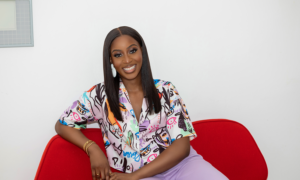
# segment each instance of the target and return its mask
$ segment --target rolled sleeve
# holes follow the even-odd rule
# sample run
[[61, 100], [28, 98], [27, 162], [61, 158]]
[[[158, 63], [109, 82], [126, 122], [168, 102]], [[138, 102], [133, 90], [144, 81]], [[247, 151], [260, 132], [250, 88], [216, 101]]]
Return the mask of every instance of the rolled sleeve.
[[170, 109], [168, 113], [167, 124], [169, 133], [171, 137], [172, 142], [177, 139], [184, 137], [189, 137], [190, 141], [197, 137], [197, 136], [188, 113], [186, 106], [183, 100], [180, 96], [177, 89], [176, 88], [171, 82], [169, 85], [169, 89]]
[[59, 120], [60, 123], [67, 126], [72, 127], [76, 129], [85, 129], [88, 122], [96, 120], [92, 114], [90, 109], [91, 105], [89, 99], [87, 95], [87, 92], [85, 92], [77, 99], [79, 100], [74, 101], [63, 113], [60, 117]]

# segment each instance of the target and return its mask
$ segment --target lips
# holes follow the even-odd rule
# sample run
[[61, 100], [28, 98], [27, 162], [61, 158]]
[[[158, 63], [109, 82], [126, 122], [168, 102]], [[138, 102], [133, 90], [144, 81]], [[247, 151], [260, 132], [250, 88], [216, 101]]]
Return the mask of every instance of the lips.
[[136, 65], [131, 65], [131, 66], [124, 68], [123, 69], [125, 73], [130, 73], [134, 72], [135, 68], [136, 70]]

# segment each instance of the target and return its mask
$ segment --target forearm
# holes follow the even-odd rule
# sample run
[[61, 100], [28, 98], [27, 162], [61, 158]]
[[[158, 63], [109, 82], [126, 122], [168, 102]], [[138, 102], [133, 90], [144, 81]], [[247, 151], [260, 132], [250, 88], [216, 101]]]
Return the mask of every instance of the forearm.
[[155, 159], [150, 163], [144, 166], [140, 169], [134, 172], [134, 173], [139, 179], [149, 177], [151, 177], [155, 175], [163, 172], [175, 166], [176, 165], [186, 157], [189, 155], [190, 149], [190, 144], [189, 137], [185, 137], [176, 140], [165, 150]]
[[[63, 125], [58, 121], [57, 120], [55, 127], [56, 132], [63, 138], [79, 147], [80, 148], [82, 149], [84, 144], [89, 140], [81, 131], [65, 125]], [[92, 144], [88, 149], [90, 155], [90, 152], [96, 149], [99, 150], [99, 149], [102, 151], [98, 146], [95, 146], [95, 144]]]

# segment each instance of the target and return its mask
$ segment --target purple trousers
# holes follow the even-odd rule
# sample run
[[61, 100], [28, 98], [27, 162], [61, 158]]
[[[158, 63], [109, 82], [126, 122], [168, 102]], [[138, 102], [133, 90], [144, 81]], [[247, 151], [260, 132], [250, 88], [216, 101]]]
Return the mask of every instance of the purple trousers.
[[143, 180], [228, 180], [228, 178], [215, 168], [209, 163], [203, 159], [203, 157], [196, 152], [191, 145], [190, 149], [190, 153], [189, 156], [184, 159], [179, 163], [175, 166], [168, 170], [162, 173], [155, 175], [156, 176], [140, 179]]

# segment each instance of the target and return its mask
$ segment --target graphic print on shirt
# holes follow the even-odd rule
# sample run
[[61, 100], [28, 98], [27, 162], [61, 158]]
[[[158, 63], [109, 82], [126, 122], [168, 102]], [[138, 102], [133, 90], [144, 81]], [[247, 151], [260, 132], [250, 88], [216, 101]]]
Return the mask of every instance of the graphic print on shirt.
[[156, 129], [155, 135], [153, 135], [154, 142], [156, 143], [158, 147], [156, 147], [158, 148], [153, 150], [159, 151], [160, 154], [168, 147], [170, 146], [171, 142], [170, 136], [166, 127], [163, 127], [161, 128], [157, 130]]
[[106, 114], [107, 119], [106, 117], [107, 122], [109, 122], [109, 130], [115, 137], [119, 139], [120, 138], [123, 136], [122, 131], [122, 129], [120, 125], [114, 116], [110, 109], [109, 103], [107, 98], [106, 100], [104, 109]]
[[119, 91], [119, 103], [122, 120], [116, 119], [111, 111], [108, 100], [106, 95], [104, 82], [91, 87], [88, 91], [86, 91], [64, 111], [59, 120], [60, 123], [77, 129], [86, 128], [86, 124], [92, 121], [97, 121], [100, 126], [109, 163], [111, 167], [123, 172], [130, 173], [135, 171], [154, 160], [177, 139], [184, 137], [189, 137], [191, 141], [196, 135], [187, 111], [186, 106], [183, 101], [174, 85], [170, 82], [156, 79], [154, 81], [162, 108], [160, 112], [151, 114], [147, 105], [143, 100], [139, 122], [137, 121], [128, 95], [125, 87], [120, 78]]
[[[177, 107], [177, 110], [174, 110], [175, 116], [176, 117], [177, 115], [178, 123], [178, 127], [182, 129], [181, 131], [182, 137], [187, 136], [195, 133], [193, 128], [189, 117], [188, 112], [182, 98], [174, 98], [174, 100], [171, 100], [171, 109], [174, 109], [174, 107]], [[174, 85], [171, 89], [170, 87], [170, 97], [180, 97], [178, 92], [175, 88]], [[181, 137], [180, 135], [179, 137]]]
[[[86, 128], [86, 124], [88, 120], [92, 120], [93, 118], [94, 117], [88, 114], [89, 110], [85, 108], [85, 105], [83, 104], [78, 100], [76, 101], [74, 101], [72, 105], [60, 116], [59, 121], [60, 122], [65, 125], [78, 129], [82, 128]], [[68, 123], [70, 121], [73, 123]]]
[[[96, 102], [101, 106], [105, 100], [106, 95], [105, 94], [105, 86], [103, 85], [98, 86], [100, 85], [96, 86], [96, 97], [98, 98], [94, 98], [94, 101], [98, 101]], [[95, 89], [95, 86], [94, 87]]]
[[168, 92], [163, 88], [162, 93], [161, 92], [163, 99], [164, 97], [165, 102], [164, 100], [165, 104], [164, 102], [165, 115], [166, 113], [168, 117], [169, 116], [174, 113], [173, 107], [170, 107], [170, 101], [169, 97], [170, 97]]

